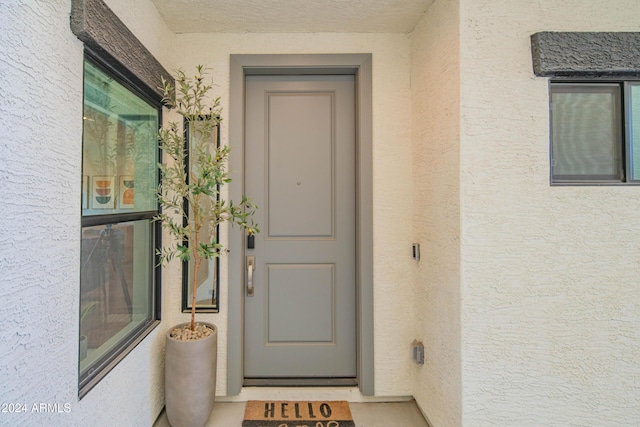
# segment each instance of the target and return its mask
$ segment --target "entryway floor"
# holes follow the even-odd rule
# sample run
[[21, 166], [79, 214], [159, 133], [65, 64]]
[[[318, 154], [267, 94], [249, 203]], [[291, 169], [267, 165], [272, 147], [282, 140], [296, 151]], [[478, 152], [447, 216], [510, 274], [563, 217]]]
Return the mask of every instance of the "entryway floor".
[[[349, 403], [351, 411], [356, 427], [429, 427], [414, 400], [405, 402], [375, 403]], [[230, 403], [224, 402], [215, 402], [213, 413], [206, 427], [241, 427], [245, 409], [245, 403], [237, 402]], [[170, 427], [164, 409], [153, 427]]]

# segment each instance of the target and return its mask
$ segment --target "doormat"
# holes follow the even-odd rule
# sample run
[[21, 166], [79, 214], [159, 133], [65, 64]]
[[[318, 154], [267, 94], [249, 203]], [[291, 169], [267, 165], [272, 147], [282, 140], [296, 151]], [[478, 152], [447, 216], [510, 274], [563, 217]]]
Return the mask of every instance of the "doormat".
[[355, 427], [348, 403], [344, 401], [247, 401], [242, 427]]

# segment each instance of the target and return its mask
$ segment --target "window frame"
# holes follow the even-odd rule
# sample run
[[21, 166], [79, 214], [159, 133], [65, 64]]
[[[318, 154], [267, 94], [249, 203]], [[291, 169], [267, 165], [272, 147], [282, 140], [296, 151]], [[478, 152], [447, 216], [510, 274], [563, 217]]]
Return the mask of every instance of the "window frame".
[[[549, 171], [549, 178], [551, 186], [635, 186], [640, 185], [640, 175], [634, 179], [631, 175], [633, 166], [633, 151], [631, 121], [631, 86], [640, 86], [640, 79], [632, 79], [612, 77], [608, 78], [553, 78], [549, 80]], [[618, 111], [619, 120], [617, 129], [620, 137], [621, 160], [618, 166], [620, 178], [615, 180], [609, 179], [564, 179], [554, 178], [553, 169], [554, 156], [553, 151], [553, 111], [552, 98], [554, 86], [575, 87], [575, 88], [593, 86], [594, 88], [606, 86], [617, 86], [620, 98], [616, 107]], [[637, 148], [640, 150], [640, 140]]]
[[[157, 253], [155, 249], [161, 247], [161, 228], [159, 223], [151, 220], [160, 212], [161, 207], [157, 205], [157, 210], [84, 216], [81, 208], [80, 214], [81, 218], [80, 234], [88, 227], [129, 222], [143, 220], [149, 220], [151, 229], [149, 246], [153, 253], [149, 255], [153, 261], [150, 273], [151, 282], [150, 288], [151, 318], [136, 327], [113, 348], [108, 351], [97, 360], [94, 365], [81, 374], [80, 369], [80, 349], [78, 353], [78, 395], [80, 400], [96, 385], [146, 337], [160, 324], [161, 316], [161, 270]], [[87, 61], [105, 73], [158, 111], [158, 127], [162, 127], [162, 103], [154, 93], [144, 86], [135, 84], [132, 79], [126, 77], [129, 72], [124, 66], [114, 65], [85, 46], [83, 62], [83, 68]], [[160, 171], [156, 168], [156, 188], [160, 181]], [[157, 159], [161, 158], [161, 151], [156, 143]], [[81, 292], [81, 281], [77, 292]], [[81, 308], [81, 297], [77, 306]], [[77, 322], [80, 326], [80, 314]], [[84, 146], [84, 129], [83, 131], [83, 148]], [[83, 90], [83, 104], [85, 98]]]

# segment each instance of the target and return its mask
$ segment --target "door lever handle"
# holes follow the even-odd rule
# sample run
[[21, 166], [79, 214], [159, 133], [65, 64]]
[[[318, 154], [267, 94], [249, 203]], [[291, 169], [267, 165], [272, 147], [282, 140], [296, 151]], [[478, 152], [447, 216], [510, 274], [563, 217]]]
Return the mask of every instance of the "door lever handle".
[[253, 273], [255, 269], [255, 256], [246, 256], [247, 282], [247, 296], [250, 297], [254, 296]]

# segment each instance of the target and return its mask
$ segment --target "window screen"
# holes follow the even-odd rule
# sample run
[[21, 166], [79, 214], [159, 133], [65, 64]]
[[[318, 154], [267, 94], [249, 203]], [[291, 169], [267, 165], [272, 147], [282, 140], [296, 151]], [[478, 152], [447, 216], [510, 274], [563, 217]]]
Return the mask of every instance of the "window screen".
[[623, 177], [623, 154], [621, 100], [621, 90], [619, 85], [573, 84], [552, 84], [551, 91], [552, 151], [552, 181], [621, 181]]

